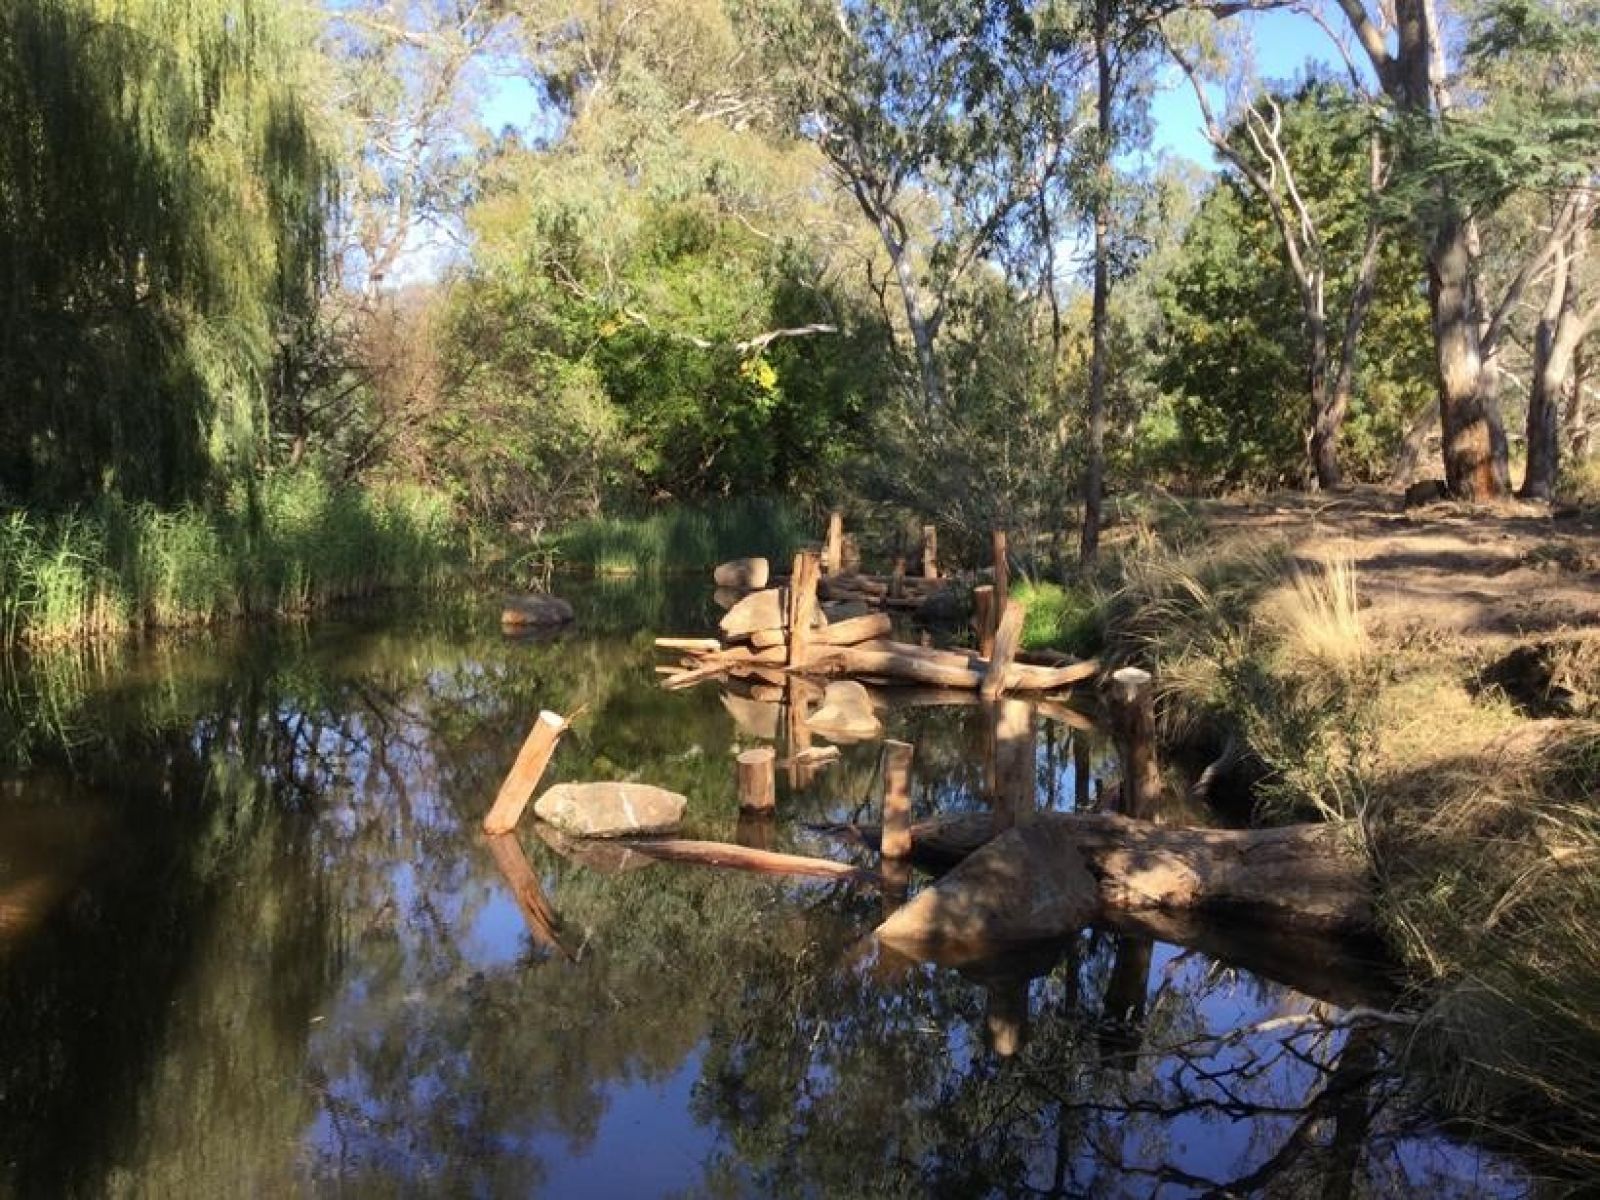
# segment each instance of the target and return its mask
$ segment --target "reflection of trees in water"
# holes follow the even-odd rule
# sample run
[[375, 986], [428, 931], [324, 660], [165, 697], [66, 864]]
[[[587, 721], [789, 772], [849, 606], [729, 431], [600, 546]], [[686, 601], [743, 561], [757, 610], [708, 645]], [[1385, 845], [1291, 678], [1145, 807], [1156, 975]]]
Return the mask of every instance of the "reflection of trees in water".
[[[352, 638], [248, 637], [193, 670], [176, 658], [137, 687], [77, 700], [78, 726], [93, 732], [72, 754], [35, 742], [57, 771], [118, 810], [122, 827], [93, 884], [0, 978], [0, 1159], [19, 1192], [277, 1194], [336, 1175], [350, 1190], [526, 1193], [548, 1176], [542, 1156], [591, 1148], [618, 1086], [664, 1083], [701, 1054], [693, 1109], [726, 1148], [707, 1168], [706, 1188], [775, 1193], [1146, 1194], [1154, 1184], [1269, 1170], [1281, 1181], [1369, 1179], [1403, 1132], [1390, 1081], [1355, 1067], [1350, 1032], [1297, 1036], [1276, 1060], [1201, 1041], [1219, 1015], [1282, 1005], [1282, 990], [1192, 959], [1152, 964], [1148, 940], [1086, 935], [1028, 971], [960, 972], [875, 961], [857, 941], [882, 915], [877, 895], [662, 866], [607, 876], [557, 857], [530, 835], [523, 838], [576, 962], [532, 942], [475, 827], [534, 712], [589, 705], [579, 731], [562, 743], [552, 779], [634, 773], [688, 794], [691, 830], [723, 838], [735, 833], [730, 726], [714, 692], [669, 696], [654, 688], [647, 642], [577, 639], [550, 645], [513, 644], [417, 625]], [[981, 803], [984, 728], [959, 712], [929, 710], [906, 718], [918, 741], [919, 806]], [[786, 819], [838, 819], [871, 794], [877, 747], [867, 746], [783, 804]], [[1050, 738], [1040, 765], [1041, 798], [1087, 748], [1081, 739]], [[1201, 1171], [1176, 1151], [1180, 1139], [1241, 1146], [1236, 1160]]]

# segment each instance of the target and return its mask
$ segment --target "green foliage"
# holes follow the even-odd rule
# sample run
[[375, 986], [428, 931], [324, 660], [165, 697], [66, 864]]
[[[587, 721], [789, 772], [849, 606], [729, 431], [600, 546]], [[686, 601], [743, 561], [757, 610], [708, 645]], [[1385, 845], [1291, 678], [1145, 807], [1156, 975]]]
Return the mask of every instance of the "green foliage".
[[261, 0], [14, 0], [0, 8], [0, 258], [6, 277], [0, 292], [0, 383], [8, 414], [0, 435], [0, 490], [17, 500], [78, 503], [102, 491], [166, 501], [195, 494], [206, 481], [251, 470], [259, 460], [266, 423], [266, 388], [284, 319], [310, 310], [319, 276], [327, 168], [298, 89], [309, 43], [295, 8]]
[[214, 511], [186, 505], [172, 511], [106, 496], [87, 509], [52, 517], [16, 510], [0, 513], [0, 641], [41, 644], [152, 627], [174, 627], [251, 614], [300, 612], [336, 600], [390, 588], [431, 586], [460, 560], [452, 514], [444, 498], [420, 488], [334, 489], [310, 472], [269, 477], [260, 490], [259, 507], [252, 511], [237, 493], [235, 503]]
[[767, 556], [775, 572], [785, 571], [795, 549], [806, 539], [807, 526], [802, 514], [787, 502], [770, 500], [734, 500], [700, 506], [675, 505], [647, 516], [595, 518], [570, 525], [549, 541], [549, 551], [560, 565], [599, 575], [648, 575], [706, 571], [718, 563], [737, 557]]
[[[1297, 285], [1264, 199], [1238, 181], [1225, 178], [1212, 186], [1185, 233], [1180, 251], [1154, 283], [1167, 335], [1154, 371], [1164, 394], [1141, 418], [1139, 459], [1164, 475], [1198, 488], [1295, 484], [1304, 472], [1308, 392], [1306, 335]], [[1391, 235], [1381, 255], [1374, 301], [1359, 341], [1355, 394], [1343, 430], [1340, 452], [1348, 474], [1359, 479], [1383, 478], [1408, 419], [1432, 398], [1431, 344], [1421, 265], [1413, 249]], [[1364, 116], [1337, 86], [1314, 82], [1282, 102], [1284, 143], [1294, 164], [1298, 184], [1314, 212], [1331, 264], [1327, 308], [1335, 321], [1328, 334], [1337, 354], [1339, 314], [1344, 313], [1361, 251], [1366, 215]]]

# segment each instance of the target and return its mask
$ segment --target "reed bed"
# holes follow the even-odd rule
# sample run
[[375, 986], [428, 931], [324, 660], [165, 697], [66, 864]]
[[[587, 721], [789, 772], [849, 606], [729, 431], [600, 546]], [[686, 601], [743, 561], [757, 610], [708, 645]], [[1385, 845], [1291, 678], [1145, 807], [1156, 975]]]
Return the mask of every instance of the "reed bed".
[[307, 473], [266, 480], [252, 504], [242, 500], [212, 509], [189, 506], [173, 510], [106, 499], [88, 508], [48, 516], [19, 509], [0, 511], [0, 642], [41, 646], [153, 628], [175, 628], [248, 615], [303, 612], [329, 602], [397, 588], [425, 587], [438, 583], [460, 562], [459, 541], [449, 506], [441, 496], [420, 488], [336, 489]]

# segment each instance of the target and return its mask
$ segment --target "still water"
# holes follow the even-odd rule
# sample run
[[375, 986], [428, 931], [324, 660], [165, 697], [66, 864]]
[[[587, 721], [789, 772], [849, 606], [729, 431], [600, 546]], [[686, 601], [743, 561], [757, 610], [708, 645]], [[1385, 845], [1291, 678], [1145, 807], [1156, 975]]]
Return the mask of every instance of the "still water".
[[[870, 862], [814, 827], [874, 816], [876, 746], [846, 747], [842, 763], [810, 776], [780, 773], [777, 826], [739, 827], [732, 755], [785, 730], [781, 707], [709, 686], [669, 695], [656, 686], [652, 635], [709, 628], [714, 614], [702, 589], [577, 589], [578, 629], [550, 642], [503, 640], [492, 608], [470, 603], [366, 612], [6, 668], [0, 707], [0, 1196], [778, 1196], [1519, 1195], [1526, 1186], [1515, 1164], [1438, 1128], [1426, 1087], [1393, 1066], [1402, 1028], [1348, 1021], [1349, 1006], [1391, 1004], [1382, 971], [1336, 947], [1182, 925], [1093, 930], [1022, 956], [959, 970], [894, 959], [869, 939], [886, 901], [872, 890], [670, 865], [545, 837], [529, 818], [511, 851], [491, 852], [477, 826], [537, 710], [584, 711], [546, 780], [637, 778], [687, 794], [686, 834]], [[914, 794], [919, 816], [988, 806], [987, 723], [982, 708], [901, 707], [887, 715], [889, 735], [916, 743]], [[1038, 714], [1032, 802], [1065, 809], [1088, 802], [1115, 765], [1091, 730]], [[509, 880], [532, 874], [548, 909], [520, 904]]]

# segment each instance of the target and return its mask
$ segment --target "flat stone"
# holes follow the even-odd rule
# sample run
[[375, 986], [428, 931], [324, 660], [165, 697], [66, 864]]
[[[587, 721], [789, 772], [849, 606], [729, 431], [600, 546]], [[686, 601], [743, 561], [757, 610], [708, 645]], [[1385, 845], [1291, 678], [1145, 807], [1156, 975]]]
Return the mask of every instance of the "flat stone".
[[535, 815], [563, 832], [577, 837], [612, 838], [663, 833], [676, 829], [687, 801], [684, 796], [645, 784], [622, 782], [563, 783], [547, 790], [535, 803]]
[[847, 680], [827, 684], [823, 704], [807, 718], [806, 724], [809, 729], [835, 740], [865, 740], [882, 736], [884, 728], [875, 711], [868, 690], [858, 682]]
[[1017, 826], [993, 839], [883, 922], [876, 931], [880, 940], [903, 952], [950, 961], [975, 958], [1022, 943], [1070, 935], [1093, 919], [1100, 907], [1099, 889], [1074, 842], [1072, 831], [1057, 824], [1038, 821]]
[[552, 626], [565, 624], [574, 620], [574, 611], [570, 603], [558, 597], [550, 595], [528, 595], [516, 597], [508, 597], [504, 603], [501, 619], [503, 626]]

